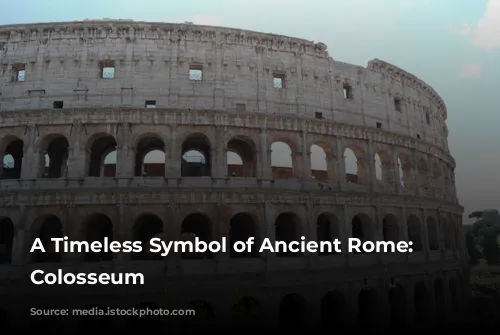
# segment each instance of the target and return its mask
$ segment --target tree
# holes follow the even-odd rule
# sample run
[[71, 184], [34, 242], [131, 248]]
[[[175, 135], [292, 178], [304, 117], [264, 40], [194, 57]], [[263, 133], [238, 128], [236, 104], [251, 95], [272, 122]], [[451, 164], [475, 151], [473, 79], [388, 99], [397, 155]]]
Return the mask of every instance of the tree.
[[478, 211], [472, 212], [469, 216], [469, 218], [476, 218], [477, 220], [473, 225], [471, 230], [466, 234], [466, 242], [469, 253], [473, 261], [477, 261], [480, 257], [480, 253], [486, 260], [489, 264], [500, 262], [500, 252], [498, 240], [500, 233], [500, 216], [496, 210], [486, 210], [482, 211]]

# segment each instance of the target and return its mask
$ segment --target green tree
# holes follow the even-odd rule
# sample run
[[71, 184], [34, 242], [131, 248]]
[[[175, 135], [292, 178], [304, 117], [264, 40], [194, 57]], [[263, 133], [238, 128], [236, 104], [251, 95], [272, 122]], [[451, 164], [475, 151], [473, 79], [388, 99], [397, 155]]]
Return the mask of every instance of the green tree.
[[477, 261], [481, 257], [480, 253], [489, 264], [500, 262], [500, 252], [498, 240], [500, 235], [500, 216], [496, 210], [485, 210], [483, 211], [478, 211], [472, 212], [469, 216], [469, 218], [476, 218], [477, 220], [473, 225], [471, 230], [466, 235], [466, 241], [469, 253], [473, 261]]

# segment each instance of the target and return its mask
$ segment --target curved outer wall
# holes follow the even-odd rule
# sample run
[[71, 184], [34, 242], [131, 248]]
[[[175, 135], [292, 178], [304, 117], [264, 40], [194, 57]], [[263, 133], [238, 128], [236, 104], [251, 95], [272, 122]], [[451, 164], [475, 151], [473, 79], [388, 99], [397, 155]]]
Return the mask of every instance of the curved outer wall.
[[[131, 306], [145, 300], [173, 308], [200, 299], [208, 302], [216, 315], [225, 315], [239, 298], [252, 295], [274, 321], [282, 297], [292, 293], [304, 295], [310, 312], [320, 309], [320, 299], [333, 288], [343, 293], [355, 317], [360, 289], [372, 288], [381, 297], [387, 296], [390, 288], [400, 285], [405, 289], [408, 306], [413, 306], [415, 285], [422, 282], [431, 297], [437, 279], [468, 284], [464, 274], [466, 258], [461, 225], [462, 208], [457, 202], [454, 178], [455, 162], [448, 152], [445, 103], [433, 89], [413, 75], [377, 59], [370, 61], [367, 68], [339, 62], [329, 57], [324, 44], [293, 38], [218, 27], [115, 21], [89, 21], [0, 27], [0, 154], [11, 153], [13, 140], [22, 140], [22, 167], [18, 178], [0, 180], [0, 215], [13, 224], [11, 265], [0, 265], [1, 281], [13, 284], [0, 294], [14, 297], [21, 293], [16, 287], [36, 289], [26, 284], [31, 269], [67, 268], [82, 260], [81, 255], [65, 254], [60, 264], [33, 264], [29, 251], [32, 239], [39, 234], [44, 215], [55, 215], [60, 220], [63, 233], [74, 240], [84, 240], [88, 215], [103, 212], [112, 220], [114, 240], [133, 239], [135, 218], [142, 213], [151, 213], [160, 218], [166, 239], [178, 240], [183, 219], [194, 212], [202, 212], [211, 220], [210, 237], [216, 239], [229, 235], [230, 219], [239, 212], [252, 213], [260, 237], [276, 237], [274, 224], [280, 213], [292, 213], [302, 234], [309, 240], [318, 240], [317, 220], [321, 213], [328, 213], [338, 237], [344, 240], [353, 235], [352, 219], [362, 213], [372, 239], [383, 240], [388, 228], [386, 217], [396, 218], [397, 239], [418, 239], [423, 247], [409, 256], [397, 254], [344, 254], [277, 257], [269, 252], [257, 258], [235, 259], [222, 252], [209, 259], [183, 259], [176, 254], [159, 261], [139, 264], [149, 285], [126, 289], [138, 295], [125, 303]], [[181, 158], [184, 142], [198, 133], [193, 146], [208, 142], [211, 167], [210, 177], [183, 177]], [[154, 138], [167, 157], [162, 177], [135, 176], [136, 156], [143, 138]], [[105, 137], [114, 138], [118, 161], [115, 178], [89, 176], [94, 142]], [[69, 143], [66, 174], [60, 178], [45, 178], [40, 166], [54, 134], [63, 135]], [[254, 172], [246, 177], [229, 177], [225, 156], [232, 138], [249, 144]], [[271, 143], [278, 141], [290, 144], [294, 169], [284, 182], [271, 167]], [[141, 261], [129, 261], [130, 255], [118, 254], [113, 262], [85, 262], [85, 271], [110, 271], [118, 268], [133, 272]], [[328, 177], [319, 182], [311, 178], [309, 147], [317, 143], [326, 153]], [[63, 298], [66, 289], [83, 294], [76, 307], [94, 303], [96, 292], [107, 288], [93, 288], [93, 297], [87, 296], [84, 288], [62, 287], [51, 292], [50, 303], [53, 307], [69, 305]], [[345, 178], [344, 149], [351, 148], [358, 158], [358, 181], [348, 183]], [[382, 159], [382, 179], [375, 178], [374, 154]], [[380, 299], [381, 319], [390, 317], [386, 299]], [[102, 79], [102, 67], [114, 67], [114, 79]], [[202, 80], [192, 80], [189, 76], [190, 69], [202, 70]], [[174, 293], [181, 283], [193, 287], [181, 296]], [[155, 100], [156, 109], [144, 109], [145, 100]], [[283, 79], [284, 87], [274, 88], [273, 78]], [[446, 283], [446, 302], [454, 300]], [[63, 109], [54, 109], [54, 101], [63, 101]], [[246, 271], [250, 280], [237, 276]], [[418, 312], [409, 307], [409, 318]], [[404, 186], [394, 181], [404, 178]]]

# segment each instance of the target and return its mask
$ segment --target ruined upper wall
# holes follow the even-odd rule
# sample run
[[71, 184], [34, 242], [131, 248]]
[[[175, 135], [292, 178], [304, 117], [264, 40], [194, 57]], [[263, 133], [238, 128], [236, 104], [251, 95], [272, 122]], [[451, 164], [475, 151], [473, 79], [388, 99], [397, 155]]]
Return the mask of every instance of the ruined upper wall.
[[[180, 24], [135, 22], [127, 20], [92, 21], [0, 26], [0, 111], [52, 108], [55, 101], [63, 101], [63, 108], [92, 107], [145, 107], [145, 101], [154, 101], [156, 106], [166, 108], [179, 108], [233, 110], [317, 118], [367, 127], [375, 127], [416, 138], [439, 146], [447, 150], [446, 108], [440, 97], [427, 85], [413, 76], [389, 64], [376, 60], [370, 61], [367, 68], [336, 61], [329, 57], [326, 44], [288, 37], [228, 28]], [[113, 64], [115, 72], [113, 79], [101, 78], [101, 64]], [[202, 81], [190, 81], [189, 72], [193, 66], [202, 70]], [[24, 82], [13, 81], [14, 73], [20, 66], [25, 69]], [[284, 88], [275, 88], [273, 82], [277, 75], [284, 80]], [[352, 91], [349, 99], [344, 96], [346, 86]], [[395, 107], [396, 98], [401, 107]]]

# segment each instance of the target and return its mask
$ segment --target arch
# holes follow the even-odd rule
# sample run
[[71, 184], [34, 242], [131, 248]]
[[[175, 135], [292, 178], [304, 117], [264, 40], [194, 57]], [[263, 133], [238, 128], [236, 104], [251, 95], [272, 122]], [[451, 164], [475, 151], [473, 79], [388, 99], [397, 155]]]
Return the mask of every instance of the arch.
[[366, 288], [361, 290], [358, 295], [358, 306], [357, 319], [361, 327], [362, 326], [372, 326], [378, 323], [379, 319], [379, 300], [377, 292], [375, 290]]
[[67, 173], [67, 168], [69, 153], [69, 142], [65, 135], [59, 134], [49, 134], [40, 142], [39, 161], [39, 165], [37, 177], [54, 178], [66, 177]]
[[422, 241], [422, 235], [421, 222], [419, 218], [415, 215], [413, 214], [407, 218], [407, 225], [408, 241], [412, 241], [412, 245], [411, 248], [415, 251], [422, 251], [423, 244]]
[[45, 253], [40, 250], [34, 251], [33, 256], [35, 263], [62, 262], [62, 254], [55, 251], [55, 244], [50, 240], [53, 238], [63, 238], [63, 226], [61, 220], [57, 216], [53, 215], [45, 215], [36, 219], [32, 228], [39, 227], [38, 232], [32, 231], [40, 240], [45, 250]]
[[95, 334], [109, 334], [111, 327], [111, 320], [110, 316], [105, 314], [107, 312], [107, 308], [105, 306], [98, 304], [92, 304], [84, 307], [84, 309], [92, 311], [93, 315], [83, 315], [80, 317], [79, 332], [81, 335], [85, 335], [90, 333]]
[[133, 315], [128, 317], [128, 320], [130, 329], [130, 333], [134, 334], [145, 333], [153, 333], [158, 331], [158, 329], [161, 329], [163, 325], [162, 319], [163, 319], [161, 315], [152, 315], [152, 312], [159, 309], [159, 306], [151, 302], [142, 302], [134, 306], [135, 310], [144, 311], [143, 316], [137, 316]]
[[316, 144], [312, 144], [309, 149], [310, 157], [310, 161], [311, 177], [316, 180], [326, 182], [333, 176], [328, 176], [328, 163], [326, 151], [324, 150], [322, 146]]
[[[275, 242], [284, 242], [287, 244], [293, 241], [299, 241], [302, 234], [302, 230], [301, 221], [299, 217], [295, 214], [291, 212], [288, 212], [279, 214], [275, 221]], [[301, 256], [301, 253], [294, 253], [288, 250], [284, 251], [281, 247], [280, 249], [276, 254], [277, 257], [286, 257]]]
[[231, 247], [230, 252], [230, 257], [235, 258], [259, 257], [258, 249], [259, 241], [258, 227], [257, 220], [255, 216], [249, 213], [236, 213], [230, 220], [230, 225], [229, 238], [230, 246], [234, 245], [234, 243], [240, 241], [245, 242], [251, 237], [255, 237], [254, 243], [252, 246], [252, 250], [247, 250], [244, 252], [237, 252]]
[[375, 176], [376, 180], [381, 181], [383, 181], [383, 170], [382, 159], [379, 154], [380, 153], [375, 153], [374, 158], [374, 162]]
[[441, 278], [438, 278], [434, 280], [434, 293], [435, 315], [436, 313], [435, 318], [437, 322], [444, 322], [447, 313], [446, 312], [446, 299], [443, 281]]
[[[202, 241], [209, 243], [212, 239], [212, 223], [210, 219], [207, 215], [200, 213], [194, 213], [187, 216], [183, 221], [181, 227], [181, 236], [186, 240], [193, 241], [197, 238]], [[182, 253], [182, 258], [189, 259], [193, 259], [212, 258], [214, 254], [208, 250], [202, 253], [197, 253], [193, 251], [185, 250], [187, 251]]]
[[301, 329], [304, 325], [305, 320], [307, 311], [307, 307], [306, 300], [301, 296], [297, 294], [288, 294], [281, 299], [279, 306], [278, 316], [280, 328], [284, 331], [296, 331]]
[[15, 136], [7, 136], [2, 139], [2, 145], [4, 150], [0, 152], [2, 160], [0, 179], [21, 179], [22, 163], [23, 159], [24, 141]]
[[199, 133], [195, 133], [188, 135], [182, 144], [181, 157], [181, 175], [184, 177], [194, 177], [211, 176], [212, 172], [211, 151], [211, 145], [209, 140], [206, 135]]
[[[316, 225], [317, 235], [317, 242], [319, 243], [323, 241], [333, 241], [341, 238], [340, 230], [340, 226], [338, 218], [334, 214], [324, 212], [319, 215], [317, 219]], [[324, 249], [324, 254], [330, 254], [334, 252], [333, 249], [331, 253]]]
[[332, 332], [337, 329], [340, 329], [337, 327], [347, 324], [349, 316], [349, 306], [345, 297], [340, 291], [335, 290], [327, 292], [322, 298], [321, 301], [321, 328], [326, 332]]
[[[98, 241], [99, 242], [104, 243], [107, 238], [109, 242], [113, 242], [113, 222], [108, 216], [104, 214], [97, 213], [91, 215], [85, 220], [83, 225], [84, 231], [85, 241], [90, 242]], [[113, 259], [113, 254], [110, 252], [105, 252], [104, 249], [100, 252], [85, 252], [84, 257], [84, 261], [88, 262], [105, 261], [109, 261]]]
[[389, 295], [388, 300], [389, 298], [390, 320], [391, 324], [395, 326], [405, 326], [407, 319], [407, 310], [406, 294], [403, 286], [398, 284], [389, 290]]
[[399, 235], [400, 235], [398, 219], [397, 218], [394, 214], [389, 213], [384, 216], [382, 222], [383, 220], [383, 235], [384, 241], [386, 241], [399, 242], [400, 238]]
[[363, 242], [369, 241], [373, 241], [374, 237], [374, 223], [368, 215], [360, 213], [355, 215], [352, 219], [351, 222], [352, 238], [360, 239]]
[[417, 162], [417, 171], [418, 181], [419, 187], [420, 187], [426, 190], [429, 188], [428, 173], [429, 169], [427, 161], [423, 158], [419, 158]]
[[234, 177], [256, 177], [256, 169], [257, 165], [255, 143], [249, 138], [245, 136], [239, 136], [231, 138], [227, 144], [227, 175]]
[[439, 238], [438, 225], [436, 221], [433, 217], [429, 216], [426, 221], [428, 238], [429, 248], [431, 250], [439, 250]]
[[237, 328], [234, 330], [244, 331], [245, 333], [249, 333], [249, 330], [258, 330], [262, 323], [265, 318], [264, 310], [262, 306], [258, 300], [252, 297], [243, 297], [234, 304], [232, 309], [233, 315], [232, 319], [233, 325]]
[[400, 178], [399, 182], [401, 186], [407, 188], [411, 186], [412, 182], [411, 171], [412, 169], [410, 157], [407, 154], [403, 153], [399, 153], [397, 160], [399, 172], [399, 176]]
[[6, 217], [0, 217], [0, 264], [10, 264], [12, 261], [12, 250], [14, 242], [14, 225], [11, 219]]
[[38, 332], [42, 329], [51, 329], [52, 332], [57, 331], [62, 322], [60, 322], [63, 317], [61, 316], [57, 316], [53, 314], [54, 306], [44, 304], [40, 304], [42, 305], [32, 306], [36, 309], [42, 311], [42, 314], [32, 318], [29, 322], [29, 331], [34, 333]]
[[450, 250], [452, 249], [452, 244], [450, 231], [449, 222], [447, 218], [443, 217], [440, 218], [441, 235], [443, 236], [443, 240], [445, 249]]
[[149, 251], [149, 241], [154, 237], [159, 237], [159, 235], [163, 235], [163, 223], [161, 219], [157, 216], [153, 214], [143, 214], [137, 218], [134, 224], [133, 233], [133, 239], [136, 241], [140, 241], [143, 247], [142, 252], [138, 253], [132, 253], [132, 260], [161, 260], [161, 253], [153, 253]]
[[381, 149], [377, 149], [374, 157], [375, 177], [379, 182], [386, 183], [391, 183], [393, 179], [391, 160], [390, 155], [386, 151]]
[[449, 280], [450, 300], [451, 315], [455, 318], [458, 316], [459, 311], [458, 290], [456, 278], [452, 277]]
[[354, 146], [350, 146], [345, 148], [344, 153], [344, 164], [346, 176], [346, 181], [349, 183], [354, 183], [359, 184], [363, 183], [365, 174], [363, 161], [364, 153], [360, 148]]
[[294, 165], [295, 157], [295, 153], [290, 144], [283, 141], [276, 141], [271, 144], [271, 164], [273, 179], [289, 179], [295, 177]]
[[112, 153], [116, 151], [117, 143], [115, 138], [111, 135], [107, 133], [97, 133], [90, 137], [87, 143], [87, 147], [90, 151], [89, 155], [88, 176], [91, 177], [101, 177], [116, 176], [116, 161], [112, 162], [108, 156]]
[[136, 142], [135, 171], [134, 170], [135, 176], [152, 177], [160, 177], [165, 176], [165, 144], [159, 135], [151, 134], [145, 134]]
[[429, 292], [424, 282], [417, 282], [414, 287], [414, 293], [415, 315], [415, 320], [417, 324], [425, 324], [429, 322], [430, 313], [429, 312], [431, 307], [430, 300]]

